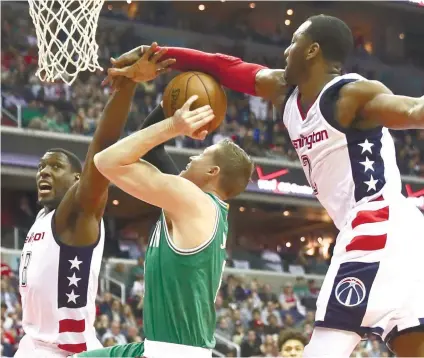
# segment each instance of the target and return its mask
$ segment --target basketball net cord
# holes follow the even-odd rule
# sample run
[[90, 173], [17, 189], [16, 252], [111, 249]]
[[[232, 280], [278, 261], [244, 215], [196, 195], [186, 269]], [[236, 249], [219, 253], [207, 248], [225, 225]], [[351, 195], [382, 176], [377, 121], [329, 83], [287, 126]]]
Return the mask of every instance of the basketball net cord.
[[70, 86], [75, 80], [79, 72], [86, 71], [94, 72], [103, 68], [99, 65], [97, 52], [99, 47], [95, 38], [99, 16], [104, 0], [29, 0], [29, 11], [35, 27], [39, 52], [38, 57], [38, 68], [36, 75], [41, 81], [50, 82], [60, 79]]

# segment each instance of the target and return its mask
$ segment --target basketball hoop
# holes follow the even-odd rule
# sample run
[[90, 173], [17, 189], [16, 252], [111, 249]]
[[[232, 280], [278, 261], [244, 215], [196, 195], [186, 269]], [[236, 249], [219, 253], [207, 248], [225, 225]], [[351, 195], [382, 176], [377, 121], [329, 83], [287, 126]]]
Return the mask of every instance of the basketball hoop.
[[38, 68], [36, 75], [41, 81], [50, 82], [61, 79], [69, 85], [74, 82], [79, 72], [103, 70], [98, 62], [98, 46], [95, 38], [99, 16], [104, 0], [29, 0], [29, 11], [35, 27], [39, 51]]

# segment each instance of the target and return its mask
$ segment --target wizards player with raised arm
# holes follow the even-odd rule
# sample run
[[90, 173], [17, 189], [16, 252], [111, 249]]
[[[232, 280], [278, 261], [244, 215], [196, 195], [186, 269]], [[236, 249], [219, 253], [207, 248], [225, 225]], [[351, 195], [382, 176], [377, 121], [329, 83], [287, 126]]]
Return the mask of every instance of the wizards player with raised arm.
[[[89, 147], [84, 166], [80, 162], [77, 156], [64, 149], [52, 149], [47, 151], [40, 160], [36, 177], [39, 203], [43, 206], [26, 238], [20, 261], [19, 276], [23, 315], [22, 323], [25, 334], [14, 357], [65, 357], [70, 354], [101, 347], [94, 329], [96, 295], [104, 244], [104, 227], [102, 217], [107, 201], [109, 180], [102, 175], [94, 164], [94, 156], [119, 138], [126, 120], [135, 86], [131, 80], [122, 81], [122, 90], [113, 94], [103, 111], [101, 119]], [[156, 73], [166, 68], [173, 61], [157, 62], [163, 52], [149, 58], [155, 47], [145, 54], [142, 60], [144, 67], [151, 69], [152, 77], [145, 77], [146, 81], [154, 78]]]
[[[176, 59], [175, 69], [208, 72], [230, 89], [262, 97], [271, 101], [279, 110], [314, 193], [340, 230], [334, 250], [334, 254], [317, 302], [316, 325], [310, 342], [305, 349], [304, 357], [349, 357], [361, 338], [372, 333], [380, 335], [397, 356], [424, 356], [424, 261], [421, 256], [424, 249], [423, 231], [424, 221], [422, 213], [402, 195], [400, 174], [397, 166], [394, 144], [389, 130], [424, 129], [424, 97], [411, 97], [396, 95], [380, 82], [368, 80], [357, 74], [342, 74], [342, 68], [353, 46], [353, 38], [349, 27], [341, 20], [332, 16], [318, 15], [307, 19], [294, 33], [289, 47], [285, 50], [286, 68], [273, 70], [226, 55], [209, 53], [183, 48], [168, 48], [168, 55]], [[125, 54], [112, 63], [117, 67], [109, 72], [109, 77], [122, 76], [133, 78], [133, 67], [121, 65], [136, 61], [138, 49]]]

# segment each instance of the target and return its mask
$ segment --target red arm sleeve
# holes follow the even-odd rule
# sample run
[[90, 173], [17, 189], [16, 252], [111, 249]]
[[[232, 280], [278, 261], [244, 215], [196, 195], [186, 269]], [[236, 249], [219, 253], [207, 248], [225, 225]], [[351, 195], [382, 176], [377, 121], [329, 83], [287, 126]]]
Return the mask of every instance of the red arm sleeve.
[[255, 86], [257, 72], [268, 67], [256, 64], [244, 62], [239, 58], [227, 55], [217, 53], [213, 54], [186, 48], [171, 47], [167, 47], [168, 50], [163, 59], [172, 58], [176, 58], [176, 63], [171, 67], [177, 70], [184, 71], [194, 70], [210, 74], [214, 77], [224, 86], [236, 91], [252, 95], [256, 95]]

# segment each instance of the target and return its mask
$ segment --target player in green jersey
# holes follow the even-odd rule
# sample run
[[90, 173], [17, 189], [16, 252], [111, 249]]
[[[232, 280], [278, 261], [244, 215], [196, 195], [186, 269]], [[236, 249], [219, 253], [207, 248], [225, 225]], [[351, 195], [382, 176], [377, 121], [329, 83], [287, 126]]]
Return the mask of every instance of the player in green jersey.
[[190, 158], [190, 164], [178, 175], [165, 174], [146, 161], [139, 159], [167, 141], [178, 136], [186, 135], [196, 139], [204, 139], [207, 133], [199, 130], [214, 117], [211, 109], [207, 106], [191, 111], [190, 107], [198, 97], [193, 96], [170, 118], [158, 122], [135, 133], [96, 155], [95, 162], [100, 172], [118, 187], [135, 197], [163, 209], [150, 238], [145, 261], [144, 331], [146, 338], [144, 343], [135, 343], [82, 353], [76, 357], [148, 357], [199, 358], [212, 356], [211, 350], [215, 345], [214, 333], [216, 322], [214, 302], [220, 285], [226, 257], [225, 251], [228, 227], [228, 206], [224, 201], [239, 194], [245, 190], [253, 170], [253, 164], [250, 158], [239, 146], [228, 140], [222, 141], [204, 150], [202, 154]]

